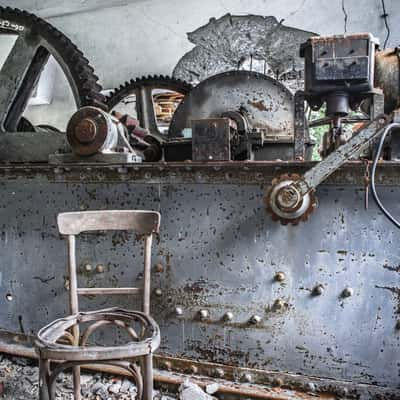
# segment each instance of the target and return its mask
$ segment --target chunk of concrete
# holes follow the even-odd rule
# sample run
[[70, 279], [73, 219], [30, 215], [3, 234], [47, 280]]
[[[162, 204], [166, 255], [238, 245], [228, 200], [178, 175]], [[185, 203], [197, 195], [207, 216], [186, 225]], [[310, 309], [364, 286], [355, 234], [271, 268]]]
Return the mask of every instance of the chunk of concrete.
[[189, 380], [185, 380], [181, 385], [179, 388], [179, 399], [182, 400], [212, 400], [216, 399], [215, 397], [211, 396], [203, 391], [200, 387]]

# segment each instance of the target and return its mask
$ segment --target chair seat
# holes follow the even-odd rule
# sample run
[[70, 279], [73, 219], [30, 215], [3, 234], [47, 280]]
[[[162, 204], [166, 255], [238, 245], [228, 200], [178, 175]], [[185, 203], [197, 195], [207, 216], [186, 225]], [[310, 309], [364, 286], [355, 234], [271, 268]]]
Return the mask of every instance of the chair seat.
[[[61, 361], [72, 361], [91, 362], [133, 358], [143, 356], [151, 353], [159, 347], [160, 341], [160, 331], [157, 323], [150, 316], [138, 311], [132, 311], [119, 308], [110, 308], [88, 312], [82, 312], [55, 320], [40, 330], [37, 335], [36, 342], [36, 350], [42, 358]], [[132, 336], [133, 340], [123, 345], [117, 346], [86, 346], [81, 343], [78, 345], [70, 345], [57, 343], [61, 338], [71, 336], [68, 332], [69, 328], [87, 322], [92, 323], [83, 334], [81, 340], [86, 341], [91, 334], [97, 329], [102, 326], [113, 324], [126, 329], [128, 333]], [[129, 324], [134, 324], [140, 328], [135, 329]]]

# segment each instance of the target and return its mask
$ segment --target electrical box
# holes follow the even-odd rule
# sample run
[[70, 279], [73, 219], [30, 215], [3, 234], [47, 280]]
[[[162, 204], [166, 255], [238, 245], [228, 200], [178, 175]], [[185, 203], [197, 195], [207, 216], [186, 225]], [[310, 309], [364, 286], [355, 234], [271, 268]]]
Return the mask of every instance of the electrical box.
[[324, 37], [312, 37], [305, 43], [301, 47], [300, 56], [305, 58], [305, 91], [307, 95], [321, 95], [332, 92], [342, 91], [346, 93], [363, 93], [372, 91], [374, 87], [374, 67], [375, 51], [379, 43], [378, 39], [367, 33], [347, 35]]

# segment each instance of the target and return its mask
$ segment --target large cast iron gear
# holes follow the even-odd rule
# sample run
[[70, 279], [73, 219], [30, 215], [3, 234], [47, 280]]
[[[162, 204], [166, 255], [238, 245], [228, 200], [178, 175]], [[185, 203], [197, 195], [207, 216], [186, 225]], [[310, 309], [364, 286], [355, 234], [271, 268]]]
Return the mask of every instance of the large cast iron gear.
[[273, 220], [278, 221], [283, 225], [289, 224], [294, 225], [307, 221], [309, 216], [317, 207], [317, 199], [313, 190], [309, 191], [305, 196], [301, 196], [296, 187], [290, 185], [303, 179], [299, 174], [284, 174], [274, 179], [273, 178], [271, 185], [267, 190], [264, 200], [267, 211], [270, 213]]
[[140, 126], [148, 130], [152, 136], [157, 137], [163, 142], [166, 138], [161, 134], [158, 128], [154, 109], [153, 96], [153, 90], [160, 89], [172, 91], [185, 95], [192, 89], [192, 85], [179, 79], [161, 75], [156, 75], [131, 80], [113, 91], [108, 97], [106, 101], [109, 111], [118, 110], [118, 105], [124, 101], [128, 96], [136, 95], [136, 104], [137, 118], [140, 122]]
[[83, 54], [64, 34], [42, 19], [25, 11], [8, 7], [0, 7], [0, 34], [14, 34], [18, 36], [12, 49], [0, 72], [0, 79], [2, 86], [0, 93], [0, 130], [7, 131], [16, 131], [22, 118], [22, 114], [37, 83], [43, 68], [51, 54], [62, 68], [72, 90], [77, 108], [89, 105], [105, 108], [104, 102], [105, 98], [100, 92], [103, 88], [97, 83], [98, 79], [88, 61]]

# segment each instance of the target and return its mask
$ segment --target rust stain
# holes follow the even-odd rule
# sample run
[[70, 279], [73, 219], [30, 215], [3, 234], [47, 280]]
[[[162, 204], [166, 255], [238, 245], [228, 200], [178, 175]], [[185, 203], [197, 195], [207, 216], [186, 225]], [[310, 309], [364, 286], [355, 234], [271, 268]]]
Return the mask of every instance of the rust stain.
[[256, 101], [252, 101], [248, 100], [248, 104], [249, 104], [254, 107], [261, 111], [269, 111], [271, 110], [267, 108], [264, 102], [264, 100]]

